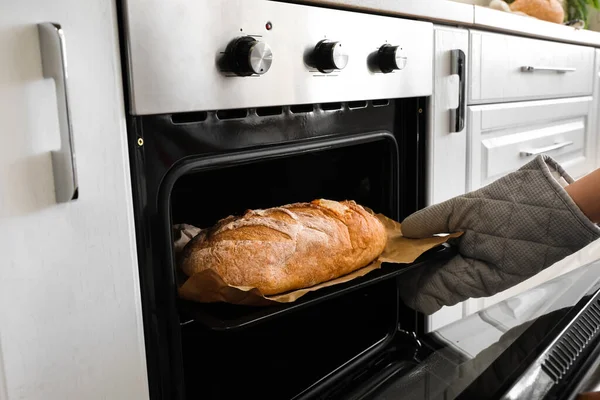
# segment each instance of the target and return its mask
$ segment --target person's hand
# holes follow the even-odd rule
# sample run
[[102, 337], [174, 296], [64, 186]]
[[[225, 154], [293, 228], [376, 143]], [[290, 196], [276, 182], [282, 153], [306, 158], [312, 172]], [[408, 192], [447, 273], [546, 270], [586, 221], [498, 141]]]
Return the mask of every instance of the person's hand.
[[465, 232], [457, 241], [459, 254], [448, 261], [429, 264], [402, 276], [401, 298], [409, 306], [428, 315], [445, 306], [450, 306], [470, 298], [491, 296], [523, 281], [585, 246], [600, 237], [600, 228], [587, 218], [563, 188], [574, 180], [549, 156], [539, 156], [520, 169], [481, 189], [426, 208], [411, 215], [402, 222], [403, 236], [411, 238], [422, 238], [441, 233]]

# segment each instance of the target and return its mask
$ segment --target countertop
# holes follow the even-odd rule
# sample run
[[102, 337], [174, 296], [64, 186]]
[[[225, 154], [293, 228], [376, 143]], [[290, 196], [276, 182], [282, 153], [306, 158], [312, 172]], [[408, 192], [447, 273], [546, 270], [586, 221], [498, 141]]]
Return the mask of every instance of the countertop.
[[444, 0], [301, 0], [296, 2], [307, 4], [313, 4], [351, 10], [359, 10], [386, 15], [402, 16], [409, 18], [484, 30], [502, 32], [569, 43], [600, 47], [600, 32], [579, 29], [491, 9], [484, 7]]

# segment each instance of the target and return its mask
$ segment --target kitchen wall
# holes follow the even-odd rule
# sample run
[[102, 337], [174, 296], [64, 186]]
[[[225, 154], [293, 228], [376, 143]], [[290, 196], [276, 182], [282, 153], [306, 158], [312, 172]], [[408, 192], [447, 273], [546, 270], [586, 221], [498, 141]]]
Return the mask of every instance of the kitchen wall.
[[[594, 9], [590, 9], [589, 27], [587, 29], [595, 31], [600, 31], [600, 11]], [[461, 3], [470, 4], [481, 6], [488, 6], [491, 0], [447, 0]]]
[[484, 6], [487, 6], [490, 2], [490, 0], [452, 0], [452, 1], [469, 4]]
[[589, 25], [589, 29], [595, 31], [600, 31], [600, 11], [593, 9], [590, 12]]

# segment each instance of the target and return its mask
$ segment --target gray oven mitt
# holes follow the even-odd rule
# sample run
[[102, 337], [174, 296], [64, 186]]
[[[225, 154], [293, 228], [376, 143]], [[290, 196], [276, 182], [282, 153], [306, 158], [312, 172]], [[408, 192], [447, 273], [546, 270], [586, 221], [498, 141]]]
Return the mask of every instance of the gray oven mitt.
[[403, 236], [414, 238], [424, 238], [440, 233], [465, 232], [457, 241], [459, 254], [447, 261], [430, 263], [401, 276], [401, 297], [408, 306], [429, 315], [444, 306], [450, 306], [470, 298], [490, 296], [516, 285], [583, 247], [600, 237], [600, 228], [589, 220], [572, 200], [563, 187], [574, 181], [551, 157], [542, 155], [517, 170], [483, 188], [424, 209], [409, 216], [402, 223]]

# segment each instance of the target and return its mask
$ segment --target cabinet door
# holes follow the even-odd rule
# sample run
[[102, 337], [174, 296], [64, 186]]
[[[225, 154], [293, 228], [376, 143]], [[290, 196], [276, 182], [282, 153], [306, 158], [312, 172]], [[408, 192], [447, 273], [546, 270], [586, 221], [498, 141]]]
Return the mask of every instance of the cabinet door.
[[[428, 174], [427, 179], [427, 205], [435, 204], [465, 193], [466, 185], [466, 157], [467, 143], [466, 118], [463, 126], [457, 129], [456, 122], [462, 116], [466, 116], [466, 92], [463, 92], [462, 102], [460, 98], [461, 83], [466, 85], [466, 61], [468, 57], [469, 36], [467, 30], [444, 27], [435, 27], [434, 36], [434, 96], [430, 98], [430, 120], [427, 141]], [[428, 318], [428, 330], [433, 330], [463, 317], [463, 305], [459, 304], [452, 307], [445, 307]], [[464, 74], [457, 73], [457, 61], [455, 50], [461, 50], [465, 58]]]
[[[0, 5], [0, 138], [0, 399], [148, 399], [145, 357], [124, 115], [115, 3], [102, 0], [29, 0], [15, 1], [1, 0]], [[43, 78], [37, 24], [46, 21], [62, 24], [66, 44], [67, 78], [79, 190], [76, 201], [57, 202], [51, 152], [61, 147], [58, 103], [62, 90], [56, 90], [54, 80]]]

